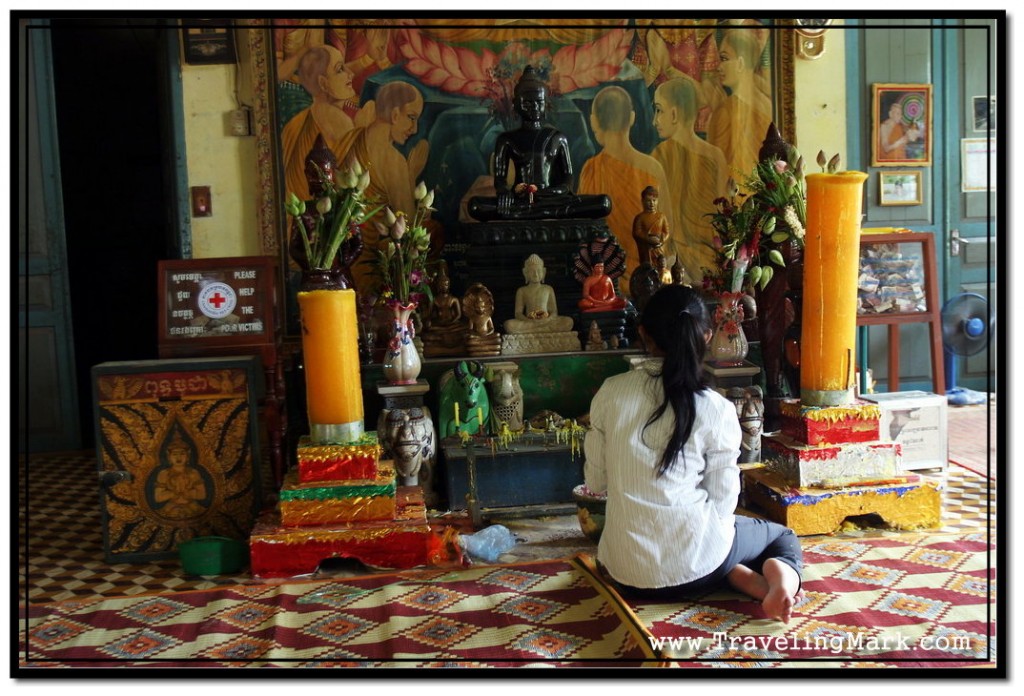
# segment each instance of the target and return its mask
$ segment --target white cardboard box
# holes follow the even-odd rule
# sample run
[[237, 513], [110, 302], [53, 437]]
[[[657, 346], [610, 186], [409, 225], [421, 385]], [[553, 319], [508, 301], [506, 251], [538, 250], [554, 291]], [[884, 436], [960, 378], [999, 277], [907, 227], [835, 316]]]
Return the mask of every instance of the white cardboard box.
[[864, 400], [877, 403], [881, 410], [880, 427], [880, 440], [896, 441], [901, 444], [904, 470], [939, 469], [945, 470], [948, 463], [948, 436], [947, 432], [948, 402], [946, 397], [922, 391], [867, 394], [860, 397]]

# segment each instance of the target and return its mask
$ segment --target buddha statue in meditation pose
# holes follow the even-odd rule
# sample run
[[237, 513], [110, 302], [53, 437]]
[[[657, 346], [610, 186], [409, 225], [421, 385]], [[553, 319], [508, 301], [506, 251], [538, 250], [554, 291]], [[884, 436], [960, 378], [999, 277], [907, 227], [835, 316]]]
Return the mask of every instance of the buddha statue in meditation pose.
[[501, 351], [501, 335], [496, 331], [492, 318], [494, 307], [493, 295], [488, 288], [481, 283], [474, 283], [468, 289], [462, 300], [463, 315], [468, 319], [468, 331], [465, 338], [466, 354], [472, 357], [482, 357], [499, 355]]
[[554, 288], [544, 283], [546, 271], [543, 261], [538, 255], [533, 254], [524, 262], [523, 273], [526, 284], [517, 290], [515, 298], [515, 318], [505, 321], [504, 326], [506, 333], [544, 333], [560, 331], [571, 331], [573, 327], [572, 317], [558, 315]]
[[543, 261], [537, 254], [533, 254], [524, 262], [523, 273], [526, 284], [516, 290], [514, 318], [505, 320], [502, 352], [506, 354], [523, 354], [549, 352], [579, 351], [580, 347], [579, 337], [573, 330], [573, 317], [558, 315], [554, 288], [544, 283], [546, 271]]
[[621, 310], [626, 308], [626, 300], [616, 294], [614, 282], [604, 273], [604, 263], [598, 262], [592, 265], [590, 274], [584, 281], [582, 291], [583, 296], [578, 304], [579, 308], [585, 312], [595, 312]]
[[[560, 131], [543, 123], [547, 102], [547, 88], [532, 66], [527, 66], [514, 89], [514, 107], [522, 122], [519, 128], [499, 134], [495, 146], [494, 183], [496, 197], [479, 196], [469, 199], [468, 210], [470, 216], [479, 221], [590, 218], [604, 218], [611, 212], [611, 199], [606, 195], [577, 195], [572, 189], [574, 179], [568, 140]], [[510, 166], [514, 168], [514, 182], [508, 183]]]
[[460, 299], [450, 292], [451, 282], [447, 270], [447, 264], [442, 261], [438, 274], [434, 282], [433, 299], [426, 313], [424, 330], [422, 334], [425, 357], [438, 357], [463, 354], [468, 321], [463, 315]]

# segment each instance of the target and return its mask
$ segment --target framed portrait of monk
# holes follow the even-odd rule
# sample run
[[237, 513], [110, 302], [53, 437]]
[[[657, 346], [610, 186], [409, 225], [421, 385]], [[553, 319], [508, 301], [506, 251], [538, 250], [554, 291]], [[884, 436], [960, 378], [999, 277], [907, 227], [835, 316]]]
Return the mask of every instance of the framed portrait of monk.
[[873, 98], [872, 145], [872, 167], [892, 166], [897, 167], [920, 166], [930, 166], [932, 162], [932, 86], [928, 84], [873, 84], [872, 89]]
[[[435, 192], [431, 239], [447, 253], [466, 241], [463, 227], [474, 222], [466, 211], [469, 198], [493, 195], [493, 159], [497, 136], [517, 126], [513, 91], [527, 64], [545, 81], [548, 105], [545, 121], [567, 136], [577, 195], [607, 194], [613, 202], [607, 224], [617, 239], [630, 241], [633, 218], [644, 210], [641, 192], [648, 186], [659, 187], [661, 209], [670, 219], [670, 243], [703, 251], [695, 237], [712, 234], [706, 217], [730, 176], [740, 181], [750, 175], [769, 124], [774, 122], [789, 141], [793, 140], [793, 22], [760, 18], [672, 18], [645, 16], [589, 19], [465, 17], [444, 19], [414, 16], [404, 19], [301, 18], [248, 21], [248, 36], [241, 36], [257, 85], [265, 74], [266, 96], [257, 95], [254, 108], [257, 142], [270, 150], [258, 157], [272, 190], [309, 200], [304, 160], [321, 134], [341, 165], [353, 159], [370, 168], [370, 193], [398, 211], [414, 209], [413, 189], [420, 181]], [[279, 201], [272, 201], [266, 238], [282, 256], [287, 275], [298, 271], [287, 257], [288, 224]], [[373, 292], [368, 263], [352, 266], [357, 291]], [[365, 258], [374, 252], [377, 228], [368, 224], [362, 229]], [[294, 307], [286, 302], [287, 325], [295, 332]], [[465, 290], [453, 275], [453, 292]], [[509, 261], [518, 270], [523, 258]], [[622, 242], [629, 254], [634, 244]]]

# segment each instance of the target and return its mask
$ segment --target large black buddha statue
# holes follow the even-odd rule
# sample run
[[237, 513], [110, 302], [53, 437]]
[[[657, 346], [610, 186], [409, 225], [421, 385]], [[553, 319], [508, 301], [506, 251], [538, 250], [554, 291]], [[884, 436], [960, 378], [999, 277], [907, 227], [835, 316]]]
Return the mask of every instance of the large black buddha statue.
[[[578, 195], [573, 192], [573, 172], [567, 137], [556, 129], [543, 124], [546, 107], [547, 88], [532, 66], [527, 66], [514, 90], [514, 106], [522, 121], [520, 128], [499, 134], [496, 142], [494, 180], [496, 197], [477, 196], [469, 200], [469, 215], [480, 221], [588, 218], [604, 218], [611, 212], [611, 199], [606, 195]], [[511, 187], [508, 182], [509, 165], [514, 166], [515, 179]]]

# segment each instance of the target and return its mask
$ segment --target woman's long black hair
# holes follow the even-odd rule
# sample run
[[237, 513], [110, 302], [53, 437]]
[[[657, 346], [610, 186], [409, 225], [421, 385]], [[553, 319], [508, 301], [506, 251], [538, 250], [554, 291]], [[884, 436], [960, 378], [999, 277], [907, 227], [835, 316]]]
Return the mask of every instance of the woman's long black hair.
[[644, 309], [641, 324], [647, 335], [665, 354], [662, 370], [660, 376], [664, 389], [664, 399], [647, 421], [644, 430], [659, 419], [670, 405], [675, 418], [675, 428], [659, 461], [658, 470], [659, 477], [670, 470], [691, 434], [695, 418], [695, 395], [706, 387], [702, 365], [707, 347], [705, 333], [711, 327], [708, 310], [700, 293], [686, 286], [668, 285], [661, 288], [651, 297]]

